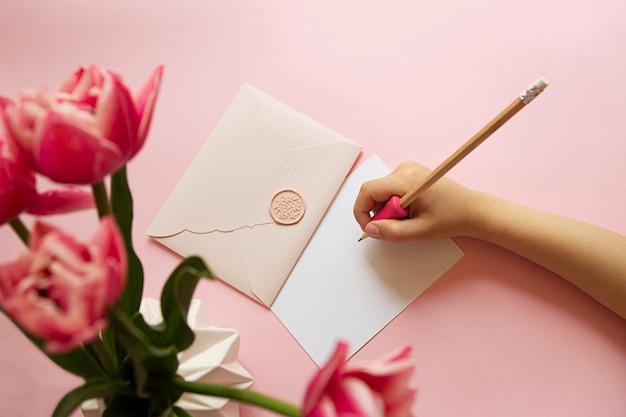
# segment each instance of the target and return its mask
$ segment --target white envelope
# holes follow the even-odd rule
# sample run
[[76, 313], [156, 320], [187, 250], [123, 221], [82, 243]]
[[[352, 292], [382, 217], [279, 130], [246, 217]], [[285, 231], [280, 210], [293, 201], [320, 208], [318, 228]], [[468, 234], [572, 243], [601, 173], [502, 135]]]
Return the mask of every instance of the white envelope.
[[[182, 256], [201, 255], [219, 278], [264, 305], [270, 307], [361, 151], [361, 147], [335, 132], [250, 86], [244, 85], [241, 89], [160, 211], [148, 231], [148, 235]], [[270, 213], [270, 202], [276, 193], [284, 189], [296, 191], [304, 201], [295, 207], [296, 214], [305, 214], [297, 223], [284, 225], [281, 219], [276, 222]]]

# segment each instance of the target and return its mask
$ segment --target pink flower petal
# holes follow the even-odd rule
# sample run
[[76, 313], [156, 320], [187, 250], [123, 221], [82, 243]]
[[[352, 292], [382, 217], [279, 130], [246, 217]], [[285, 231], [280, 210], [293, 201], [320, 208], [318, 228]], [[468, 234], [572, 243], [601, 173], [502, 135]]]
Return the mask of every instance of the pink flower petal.
[[93, 65], [88, 68], [80, 68], [65, 81], [58, 90], [59, 96], [62, 100], [67, 100], [79, 105], [88, 107], [93, 110], [97, 102], [99, 93], [103, 83], [103, 76], [101, 70]]
[[159, 93], [161, 81], [163, 74], [163, 65], [156, 67], [148, 80], [141, 88], [136, 96], [135, 104], [140, 122], [137, 134], [137, 139], [136, 144], [131, 156], [134, 156], [141, 148], [147, 136], [151, 122], [157, 98]]
[[83, 74], [87, 71], [82, 67], [80, 67], [67, 78], [61, 85], [58, 90], [65, 93], [71, 93], [76, 90], [80, 82], [83, 78]]
[[406, 417], [411, 416], [411, 409], [417, 392], [409, 386], [415, 367], [410, 357], [411, 347], [405, 346], [376, 360], [358, 363], [345, 363], [348, 345], [340, 342], [329, 360], [312, 379], [306, 391], [302, 410], [304, 416], [324, 417], [334, 415], [345, 417], [349, 416], [362, 417]]
[[122, 237], [112, 217], [105, 217], [102, 221], [99, 230], [90, 242], [83, 243], [53, 226], [40, 222], [34, 226], [28, 251], [9, 264], [0, 266], [0, 303], [3, 309], [24, 329], [33, 335], [46, 341], [46, 348], [55, 352], [67, 351], [94, 339], [107, 326], [107, 309], [118, 300], [126, 279], [126, 258]]
[[339, 415], [352, 415], [362, 417], [385, 417], [385, 405], [381, 398], [376, 395], [372, 395], [372, 391], [365, 382], [357, 378], [345, 378], [334, 394], [333, 397], [337, 411]]
[[23, 277], [27, 275], [29, 271], [32, 257], [30, 253], [26, 253], [8, 264], [0, 265], [0, 305], [5, 303], [8, 298], [12, 295], [15, 290], [16, 285], [21, 281]]
[[410, 357], [412, 349], [407, 345], [375, 361], [361, 364], [353, 364], [346, 375], [356, 376], [367, 382], [370, 387], [385, 396], [388, 402], [393, 402], [402, 397], [406, 392], [406, 388], [416, 367]]
[[307, 417], [338, 417], [337, 411], [335, 407], [334, 403], [329, 397], [325, 397], [320, 400], [320, 402], [315, 405], [312, 409], [305, 413], [302, 414]]
[[32, 150], [32, 143], [34, 135], [32, 131], [21, 124], [23, 117], [22, 113], [13, 102], [9, 102], [0, 107], [0, 116], [2, 119], [5, 129], [6, 135], [21, 149], [25, 151], [25, 155], [28, 159], [29, 163], [32, 162], [31, 152]]
[[93, 193], [69, 187], [61, 189], [51, 190], [37, 195], [33, 202], [27, 206], [26, 211], [35, 215], [45, 215], [67, 213], [92, 208], [94, 207]]
[[0, 225], [5, 223], [15, 218], [27, 207], [31, 205], [36, 198], [36, 193], [33, 181], [28, 178], [19, 177], [15, 178], [6, 172], [6, 167], [2, 167], [2, 161], [0, 161]]
[[[97, 254], [102, 261], [107, 263], [109, 268], [114, 268], [113, 277], [107, 281], [107, 285], [105, 293], [106, 303], [112, 303], [122, 290], [125, 284], [125, 279], [127, 263], [127, 254], [124, 242], [116, 223], [115, 219], [111, 216], [107, 216], [101, 220], [101, 224], [100, 228], [92, 241], [93, 244], [98, 250]], [[108, 260], [113, 260], [112, 265]]]
[[94, 126], [101, 132], [102, 137], [111, 141], [117, 145], [125, 159], [129, 159], [133, 153], [135, 145], [139, 123], [139, 119], [130, 93], [126, 87], [119, 78], [111, 73], [106, 76], [95, 110]]
[[[81, 184], [89, 184], [99, 181], [105, 176], [117, 169], [123, 164], [124, 160], [120, 150], [114, 144], [100, 136], [100, 132], [79, 120], [70, 116], [50, 112], [46, 119], [46, 123], [36, 156], [39, 172], [60, 183]], [[69, 165], [67, 161], [73, 161]]]
[[31, 205], [36, 198], [35, 177], [27, 163], [17, 152], [13, 143], [0, 136], [0, 225], [5, 223], [16, 217], [27, 207]]
[[325, 392], [326, 388], [329, 384], [331, 380], [336, 374], [347, 358], [348, 346], [346, 342], [339, 342], [336, 347], [334, 352], [328, 361], [315, 375], [310, 382], [305, 393], [305, 401], [303, 405], [303, 414], [306, 415], [321, 400]]

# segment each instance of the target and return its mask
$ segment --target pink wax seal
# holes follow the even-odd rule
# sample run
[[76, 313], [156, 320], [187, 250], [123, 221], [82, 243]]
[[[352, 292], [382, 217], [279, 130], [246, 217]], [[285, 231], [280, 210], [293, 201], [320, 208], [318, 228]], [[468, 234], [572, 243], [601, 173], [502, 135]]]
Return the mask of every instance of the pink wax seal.
[[305, 213], [306, 206], [304, 200], [300, 194], [293, 190], [289, 189], [285, 189], [279, 191], [272, 197], [269, 208], [270, 215], [277, 224], [286, 225], [290, 225], [298, 223], [301, 220]]

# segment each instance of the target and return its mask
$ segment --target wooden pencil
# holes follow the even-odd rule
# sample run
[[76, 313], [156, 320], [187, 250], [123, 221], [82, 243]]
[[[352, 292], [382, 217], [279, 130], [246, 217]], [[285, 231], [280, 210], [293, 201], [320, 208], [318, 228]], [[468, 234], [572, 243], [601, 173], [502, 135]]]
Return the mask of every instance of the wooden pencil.
[[[545, 78], [540, 77], [517, 97], [504, 109], [490, 121], [480, 130], [421, 181], [410, 189], [400, 198], [399, 202], [402, 208], [406, 208], [413, 202], [426, 190], [445, 175], [446, 173], [482, 143], [491, 135], [542, 92], [548, 86], [548, 82]], [[363, 234], [360, 240], [366, 238], [368, 234]]]

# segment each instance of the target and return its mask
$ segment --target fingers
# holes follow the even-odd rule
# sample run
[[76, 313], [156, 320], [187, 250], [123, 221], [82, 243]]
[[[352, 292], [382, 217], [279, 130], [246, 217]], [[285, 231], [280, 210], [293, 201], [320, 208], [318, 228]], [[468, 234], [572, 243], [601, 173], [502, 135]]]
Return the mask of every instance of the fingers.
[[371, 213], [375, 212], [379, 209], [394, 195], [402, 196], [409, 189], [428, 173], [428, 169], [415, 163], [407, 161], [401, 164], [391, 173], [387, 176], [382, 178], [366, 182], [362, 186], [356, 198], [353, 211], [356, 220], [363, 230], [371, 219]]
[[400, 164], [390, 175], [363, 184], [354, 204], [354, 215], [362, 230], [373, 238], [392, 242], [427, 241], [465, 234], [475, 220], [471, 208], [479, 194], [445, 177], [425, 191], [411, 204], [409, 218], [399, 219], [371, 220], [371, 212], [376, 212], [394, 195], [401, 196], [430, 173], [429, 169], [411, 161]]
[[395, 220], [388, 219], [384, 220], [371, 221], [365, 226], [364, 231], [369, 237], [380, 240], [397, 243], [412, 241], [416, 241], [427, 240], [427, 225], [425, 221], [418, 218], [413, 219]]
[[367, 182], [362, 185], [354, 205], [353, 212], [356, 220], [363, 229], [367, 223], [371, 220], [371, 213], [376, 211], [394, 194], [390, 194], [384, 184], [387, 182], [386, 178]]

